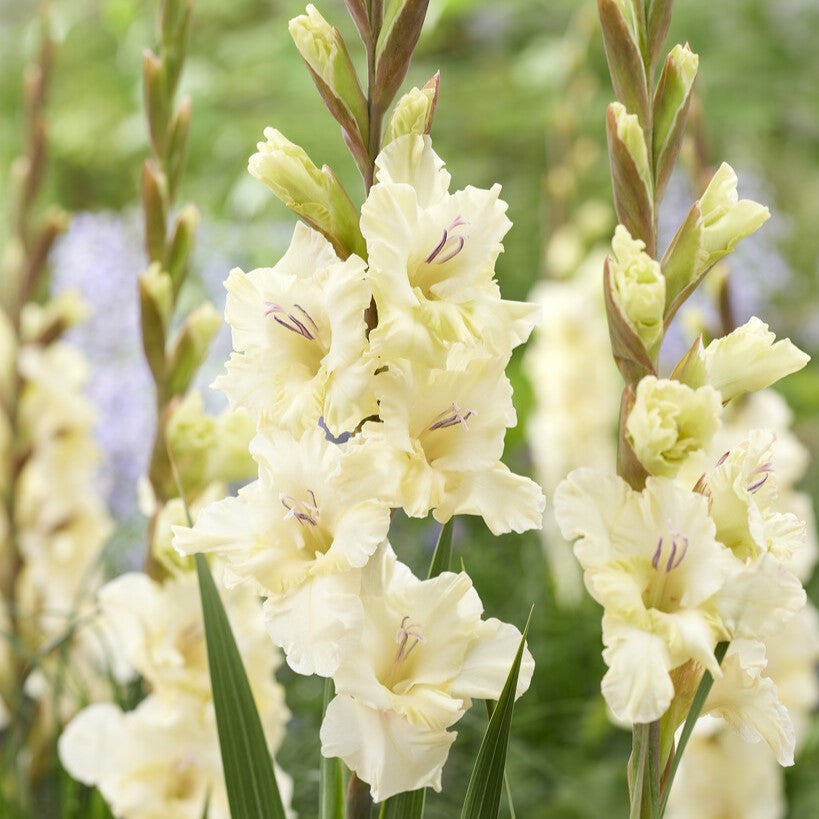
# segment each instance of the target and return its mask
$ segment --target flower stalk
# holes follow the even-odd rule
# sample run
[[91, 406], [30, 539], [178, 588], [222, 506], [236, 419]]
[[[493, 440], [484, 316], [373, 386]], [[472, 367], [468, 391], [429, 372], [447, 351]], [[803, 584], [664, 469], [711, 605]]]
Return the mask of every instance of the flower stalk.
[[[604, 270], [604, 293], [613, 356], [624, 380], [618, 443], [617, 472], [635, 495], [659, 498], [677, 480], [692, 496], [678, 503], [694, 504], [714, 521], [701, 519], [706, 530], [717, 528], [713, 556], [725, 561], [729, 551], [747, 548], [737, 531], [747, 531], [746, 520], [731, 530], [720, 528], [720, 515], [725, 503], [719, 496], [716, 472], [686, 478], [685, 464], [705, 454], [720, 427], [723, 405], [744, 392], [759, 389], [805, 363], [806, 357], [783, 341], [776, 348], [766, 326], [756, 318], [734, 333], [727, 288], [721, 292], [720, 310], [727, 335], [705, 346], [699, 338], [667, 379], [658, 377], [658, 358], [664, 335], [677, 311], [698, 286], [709, 270], [769, 217], [766, 207], [736, 197], [737, 178], [725, 163], [711, 177], [663, 256], [658, 253], [657, 216], [664, 192], [678, 156], [693, 96], [699, 58], [685, 45], [674, 46], [656, 75], [671, 14], [671, 0], [599, 0], [598, 9], [612, 82], [618, 101], [608, 106], [607, 129], [614, 203], [619, 222]], [[666, 670], [649, 684], [645, 701], [633, 690], [639, 683], [625, 654], [638, 632], [622, 630], [624, 612], [607, 613], [604, 625], [605, 657], [610, 669], [602, 685], [612, 709], [629, 714], [633, 725], [630, 770], [631, 818], [662, 818], [674, 774], [690, 731], [700, 713], [729, 641], [739, 632], [729, 620], [706, 637], [707, 653], [692, 644], [687, 654], [667, 641], [659, 656]], [[687, 617], [701, 617], [682, 577], [693, 563], [687, 549], [695, 540], [667, 514], [666, 531], [645, 545], [648, 575], [640, 600], [647, 613], [646, 634], [653, 651], [668, 639], [664, 618], [676, 611]], [[556, 501], [564, 535], [574, 537], [588, 531], [583, 523], [572, 528], [574, 516], [572, 496], [589, 478], [575, 472], [558, 490]], [[770, 463], [749, 465], [748, 494], [758, 491], [769, 478]], [[711, 588], [712, 603], [702, 596], [701, 605], [719, 607], [719, 582], [731, 584], [729, 571]], [[756, 370], [750, 381], [722, 367], [728, 361]], [[594, 566], [593, 550], [575, 552], [587, 570]], [[698, 134], [698, 172], [705, 179], [702, 133]], [[683, 718], [687, 722], [683, 740], [674, 748], [674, 733]], [[592, 581], [588, 589], [606, 605], [606, 592]], [[800, 597], [796, 592], [790, 605], [798, 609]], [[764, 573], [761, 561], [754, 570]]]
[[[184, 319], [174, 335], [171, 329], [181, 289], [188, 275], [198, 217], [196, 208], [192, 204], [176, 205], [185, 160], [192, 108], [190, 99], [184, 98], [176, 104], [175, 97], [186, 56], [192, 13], [192, 0], [165, 0], [160, 4], [156, 51], [146, 50], [143, 55], [143, 89], [151, 152], [143, 167], [141, 185], [144, 225], [144, 244], [149, 266], [139, 279], [139, 292], [143, 348], [155, 384], [157, 423], [148, 472], [148, 477], [155, 506], [149, 530], [149, 548], [145, 566], [149, 574], [159, 579], [166, 571], [151, 553], [157, 522], [164, 506], [178, 496], [179, 490], [175, 476], [169, 428], [220, 325], [218, 314], [209, 303], [202, 304]], [[187, 502], [192, 502], [191, 487], [187, 487]]]

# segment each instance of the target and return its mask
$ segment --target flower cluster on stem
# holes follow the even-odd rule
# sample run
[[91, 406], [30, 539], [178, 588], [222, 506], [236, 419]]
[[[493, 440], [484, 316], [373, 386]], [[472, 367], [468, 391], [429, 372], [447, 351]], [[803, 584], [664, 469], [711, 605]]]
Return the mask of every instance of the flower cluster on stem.
[[613, 357], [626, 383], [621, 403], [617, 476], [589, 468], [573, 471], [555, 492], [555, 514], [564, 536], [574, 542], [588, 592], [603, 606], [604, 696], [616, 718], [635, 726], [630, 778], [632, 817], [662, 816], [685, 740], [675, 749], [675, 730], [702, 705], [694, 693], [711, 678], [717, 680], [704, 704], [747, 739], [765, 739], [782, 765], [793, 763], [794, 729], [772, 679], [764, 674], [766, 642], [782, 631], [804, 606], [805, 592], [790, 562], [803, 546], [806, 524], [780, 504], [771, 431], [754, 429], [724, 453], [713, 453], [724, 418], [750, 394], [803, 367], [809, 358], [788, 340], [778, 341], [758, 317], [705, 345], [700, 337], [667, 377], [658, 372], [658, 355], [664, 333], [676, 312], [713, 266], [768, 218], [767, 208], [737, 196], [737, 176], [727, 164], [718, 169], [661, 257], [657, 246], [657, 209], [680, 146], [698, 62], [687, 45], [670, 51], [657, 78], [657, 68], [671, 13], [671, 2], [648, 3], [601, 0], [599, 7], [606, 51], [617, 99], [609, 108], [607, 126], [615, 206], [619, 222], [604, 269], [604, 291]]
[[[517, 422], [505, 368], [514, 348], [525, 341], [538, 317], [535, 305], [502, 300], [494, 269], [509, 224], [499, 188], [450, 191], [451, 181], [428, 136], [437, 100], [438, 76], [397, 100], [384, 131], [383, 120], [404, 76], [423, 21], [426, 3], [397, 3], [383, 17], [380, 4], [347, 3], [367, 50], [368, 81], [365, 95], [341, 37], [311, 5], [289, 28], [321, 95], [361, 169], [367, 194], [359, 216], [331, 169], [318, 169], [303, 150], [269, 128], [248, 168], [305, 221], [296, 225], [288, 252], [272, 267], [229, 274], [226, 318], [232, 329], [234, 351], [215, 385], [227, 395], [233, 409], [249, 411], [257, 428], [250, 450], [258, 466], [258, 479], [233, 496], [206, 507], [192, 528], [175, 527], [174, 545], [182, 555], [210, 552], [224, 560], [228, 586], [248, 586], [263, 597], [267, 630], [295, 672], [333, 678], [336, 694], [326, 710], [321, 733], [323, 755], [341, 757], [378, 801], [425, 786], [440, 790], [442, 769], [455, 734], [451, 729], [476, 697], [498, 699], [522, 636], [516, 628], [482, 616], [482, 604], [464, 571], [420, 581], [395, 555], [388, 540], [392, 509], [446, 523], [456, 514], [480, 515], [495, 534], [539, 527], [545, 500], [537, 484], [510, 471], [501, 461], [505, 431]], [[517, 694], [528, 688], [534, 661], [526, 652]]]

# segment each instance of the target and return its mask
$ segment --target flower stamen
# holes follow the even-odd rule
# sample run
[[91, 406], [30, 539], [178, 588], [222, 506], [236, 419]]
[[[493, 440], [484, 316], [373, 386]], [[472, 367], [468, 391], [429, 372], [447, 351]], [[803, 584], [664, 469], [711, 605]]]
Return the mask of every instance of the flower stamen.
[[395, 642], [399, 644], [394, 663], [399, 664], [408, 658], [411, 653], [418, 644], [426, 641], [420, 624], [412, 622], [409, 615], [405, 615], [402, 619], [401, 624], [396, 634]]
[[425, 260], [427, 264], [443, 264], [458, 255], [465, 245], [465, 237], [460, 235], [451, 235], [451, 232], [457, 228], [468, 224], [458, 215], [449, 226], [443, 230], [441, 239]]
[[304, 525], [316, 526], [318, 524], [319, 510], [317, 500], [312, 490], [307, 490], [311, 501], [301, 500], [293, 497], [284, 493], [280, 493], [279, 498], [280, 502], [287, 511], [284, 518], [286, 520], [290, 518], [296, 519], [299, 524]]
[[[272, 315], [276, 322], [287, 329], [300, 335], [309, 340], [315, 340], [316, 336], [307, 326], [304, 322], [292, 313], [287, 313], [282, 306], [272, 302], [267, 302], [266, 316]], [[317, 325], [308, 312], [298, 304], [292, 305], [301, 313], [312, 326], [315, 333], [318, 333]], [[286, 315], [287, 320], [281, 318]]]
[[[669, 573], [679, 567], [686, 555], [689, 543], [687, 536], [677, 533], [672, 535], [671, 544], [671, 549], [668, 558], [665, 563], [664, 572]], [[661, 536], [658, 540], [656, 548], [653, 554], [651, 564], [653, 569], [658, 570], [663, 552], [663, 537]]]
[[450, 408], [437, 415], [433, 423], [427, 428], [431, 431], [454, 426], [460, 423], [468, 432], [469, 428], [467, 422], [470, 417], [477, 416], [477, 412], [471, 409], [467, 408], [463, 410], [453, 401]]
[[763, 486], [772, 472], [773, 471], [773, 467], [771, 463], [766, 463], [759, 466], [753, 471], [752, 476], [762, 475], [762, 477], [752, 482], [747, 488], [748, 493], [753, 494]]

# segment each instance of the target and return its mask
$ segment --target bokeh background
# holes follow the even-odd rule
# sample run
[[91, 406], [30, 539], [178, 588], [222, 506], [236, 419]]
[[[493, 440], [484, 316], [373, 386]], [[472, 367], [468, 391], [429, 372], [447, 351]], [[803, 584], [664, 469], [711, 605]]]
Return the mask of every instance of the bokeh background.
[[[134, 489], [146, 463], [153, 424], [151, 383], [140, 354], [135, 279], [145, 266], [137, 195], [140, 167], [148, 149], [141, 99], [141, 51], [154, 43], [155, 4], [146, 0], [52, 0], [54, 26], [59, 45], [49, 104], [50, 157], [45, 201], [58, 202], [75, 216], [52, 256], [53, 289], [79, 288], [93, 310], [91, 319], [71, 336], [92, 360], [90, 391], [101, 415], [97, 433], [108, 455], [99, 481], [119, 524], [111, 554], [111, 572], [140, 564], [144, 526]], [[432, 137], [457, 186], [502, 184], [513, 225], [497, 267], [504, 297], [523, 300], [546, 271], [545, 250], [551, 237], [589, 202], [610, 201], [603, 117], [611, 92], [592, 2], [580, 0], [431, 0], [429, 19], [406, 84], [421, 85], [438, 69], [442, 87]], [[711, 160], [731, 162], [740, 176], [740, 193], [769, 205], [774, 217], [732, 263], [732, 288], [740, 313], [760, 312], [780, 337], [789, 336], [816, 359], [819, 352], [819, 93], [819, 5], [813, 0], [688, 0], [677, 4], [669, 41], [688, 42], [699, 55], [702, 120]], [[194, 282], [184, 296], [192, 306], [205, 297], [224, 303], [221, 283], [231, 267], [272, 266], [286, 246], [295, 219], [245, 168], [264, 127], [273, 124], [320, 163], [329, 163], [360, 201], [364, 192], [338, 130], [326, 114], [287, 32], [286, 20], [304, 10], [295, 0], [195, 0], [192, 40], [181, 88], [194, 99], [191, 143], [179, 200], [195, 202], [200, 214]], [[493, 537], [480, 522], [461, 520], [456, 533], [457, 556], [473, 577], [489, 614], [522, 625], [531, 604], [536, 606], [529, 642], [538, 664], [531, 692], [517, 705], [508, 769], [520, 817], [592, 817], [626, 815], [625, 766], [631, 735], [610, 726], [598, 689], [602, 672], [598, 607], [589, 600], [572, 609], [557, 606], [538, 535]], [[37, 30], [35, 0], [0, 0], [0, 193], [6, 188], [11, 161], [20, 149], [20, 83], [22, 67], [36, 52]], [[304, 817], [314, 814], [322, 682], [283, 673], [294, 721], [278, 761], [296, 779], [295, 806]], [[445, 771], [443, 794], [428, 799], [429, 819], [457, 815], [469, 771], [487, 718], [477, 706], [459, 726], [460, 737]], [[795, 430], [815, 455], [819, 452], [819, 365], [813, 364], [781, 386], [796, 415]], [[814, 729], [787, 780], [791, 817], [819, 816], [819, 733]], [[524, 432], [533, 397], [517, 354], [512, 367], [520, 425], [507, 436], [508, 462], [522, 472], [529, 467]], [[421, 571], [436, 534], [429, 523], [398, 520], [393, 543], [405, 561]], [[662, 224], [678, 225], [696, 194], [683, 172], [672, 183]], [[323, 0], [320, 11], [358, 45], [341, 0]], [[230, 346], [223, 332], [200, 381], [203, 386], [218, 372]], [[819, 496], [819, 465], [811, 466], [803, 488]]]

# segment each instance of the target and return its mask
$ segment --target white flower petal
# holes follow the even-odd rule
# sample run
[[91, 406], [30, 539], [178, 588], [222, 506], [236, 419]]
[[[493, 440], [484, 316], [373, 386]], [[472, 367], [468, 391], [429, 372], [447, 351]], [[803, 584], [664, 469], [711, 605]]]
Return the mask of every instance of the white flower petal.
[[456, 733], [413, 725], [393, 712], [374, 710], [358, 703], [351, 697], [339, 695], [328, 706], [321, 729], [322, 755], [326, 757], [339, 757], [364, 781], [369, 783], [374, 800], [380, 802], [398, 793], [426, 787], [441, 791], [441, 773]]

